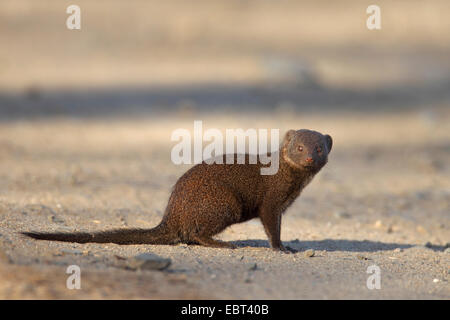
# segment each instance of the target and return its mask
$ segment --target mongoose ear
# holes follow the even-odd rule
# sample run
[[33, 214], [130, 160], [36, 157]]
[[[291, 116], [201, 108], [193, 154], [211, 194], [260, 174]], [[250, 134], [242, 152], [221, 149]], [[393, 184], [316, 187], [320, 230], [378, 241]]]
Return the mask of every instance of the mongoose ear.
[[333, 142], [331, 136], [327, 134], [326, 136], [325, 134], [326, 145], [327, 143], [328, 154], [331, 151]]
[[296, 133], [296, 131], [291, 129], [292, 130], [289, 130], [286, 134], [284, 138], [284, 142], [286, 143], [290, 142]]

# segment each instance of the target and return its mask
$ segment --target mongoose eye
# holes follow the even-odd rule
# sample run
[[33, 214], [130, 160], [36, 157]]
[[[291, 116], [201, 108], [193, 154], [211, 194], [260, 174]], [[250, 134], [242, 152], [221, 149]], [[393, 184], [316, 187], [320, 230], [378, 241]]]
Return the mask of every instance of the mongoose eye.
[[303, 147], [301, 146], [299, 146], [298, 149], [298, 151], [302, 152], [303, 151]]
[[317, 149], [316, 149], [318, 153], [321, 153], [322, 151], [321, 147], [317, 147]]

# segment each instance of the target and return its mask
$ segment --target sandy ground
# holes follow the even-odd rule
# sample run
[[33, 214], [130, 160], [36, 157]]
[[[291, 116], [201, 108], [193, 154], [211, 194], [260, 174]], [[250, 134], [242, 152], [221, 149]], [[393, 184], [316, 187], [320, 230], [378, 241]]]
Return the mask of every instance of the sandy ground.
[[[450, 62], [448, 1], [380, 1], [384, 27], [376, 34], [365, 29], [365, 9], [372, 1], [342, 1], [340, 5], [324, 1], [199, 1], [195, 7], [185, 1], [78, 1], [83, 15], [81, 32], [65, 29], [65, 7], [71, 3], [53, 0], [39, 1], [4, 0], [0, 4], [0, 42], [7, 45], [0, 52], [0, 298], [79, 299], [147, 298], [182, 299], [313, 299], [450, 299]], [[189, 166], [175, 166], [170, 160], [172, 130], [179, 128], [193, 129], [193, 120], [202, 120], [205, 128], [279, 128], [282, 135], [288, 129], [310, 128], [332, 135], [334, 143], [329, 162], [282, 218], [282, 241], [300, 252], [288, 255], [271, 251], [259, 220], [231, 227], [217, 237], [238, 244], [238, 250], [214, 249], [192, 246], [129, 246], [40, 242], [20, 236], [21, 231], [91, 231], [122, 227], [150, 228], [160, 222], [172, 185]], [[134, 271], [123, 268], [122, 260], [148, 251], [173, 260], [165, 271]], [[68, 265], [81, 266], [81, 290], [69, 290], [66, 286]], [[381, 289], [367, 289], [368, 266], [377, 265], [381, 272]], [[305, 255], [307, 249], [316, 250], [313, 258]]]
[[[17, 232], [29, 230], [49, 231], [98, 230], [120, 227], [151, 227], [160, 220], [171, 187], [186, 167], [173, 165], [169, 160], [170, 147], [151, 140], [155, 134], [170, 137], [171, 130], [178, 127], [192, 129], [192, 122], [170, 118], [155, 120], [119, 120], [85, 122], [61, 120], [7, 123], [1, 126], [1, 160], [0, 235], [2, 254], [0, 295], [4, 298], [30, 297], [47, 298], [263, 298], [450, 298], [449, 250], [444, 251], [450, 240], [449, 223], [450, 186], [449, 177], [449, 112], [441, 111], [431, 125], [416, 112], [402, 114], [403, 127], [386, 126], [390, 121], [395, 122], [397, 117], [382, 115], [384, 121], [353, 116], [350, 120], [342, 116], [262, 118], [257, 122], [269, 126], [281, 122], [287, 127], [295, 127], [296, 122], [333, 134], [335, 145], [328, 164], [283, 217], [282, 241], [301, 251], [293, 256], [270, 251], [261, 223], [257, 220], [231, 227], [219, 236], [240, 246], [235, 250], [202, 248], [195, 246], [130, 246], [41, 242], [22, 237]], [[118, 268], [116, 256], [131, 257], [142, 252], [150, 252], [172, 259], [172, 266], [166, 271], [129, 271]], [[82, 271], [82, 290], [74, 291], [65, 288], [67, 265], [78, 264]], [[366, 268], [376, 264], [381, 270], [382, 286], [380, 290], [368, 290]], [[246, 128], [251, 124], [248, 120], [218, 120], [206, 117], [203, 123], [220, 128], [224, 123]], [[349, 133], [357, 131], [364, 120], [367, 135]], [[313, 258], [305, 257], [303, 250], [313, 249], [317, 252]]]

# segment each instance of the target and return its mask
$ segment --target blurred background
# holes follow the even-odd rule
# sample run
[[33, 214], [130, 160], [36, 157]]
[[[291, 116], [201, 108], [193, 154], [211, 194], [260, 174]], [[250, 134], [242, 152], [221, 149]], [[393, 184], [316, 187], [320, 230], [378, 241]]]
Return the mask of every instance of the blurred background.
[[[170, 141], [171, 132], [177, 128], [193, 129], [193, 120], [203, 120], [203, 128], [279, 128], [281, 136], [288, 129], [309, 128], [331, 134], [335, 142], [329, 170], [339, 176], [340, 187], [361, 193], [365, 186], [375, 193], [429, 192], [441, 190], [445, 209], [449, 198], [448, 170], [450, 141], [449, 113], [450, 99], [450, 1], [378, 1], [381, 11], [381, 30], [369, 31], [366, 26], [368, 1], [211, 1], [120, 1], [116, 0], [76, 1], [81, 9], [81, 30], [68, 30], [66, 25], [68, 1], [3, 0], [0, 5], [0, 156], [3, 160], [1, 183], [6, 201], [31, 201], [25, 194], [34, 186], [33, 199], [53, 188], [61, 192], [60, 183], [77, 181], [86, 186], [95, 182], [107, 185], [117, 179], [133, 185], [134, 179], [173, 182], [187, 167], [173, 165], [169, 159], [174, 142]], [[155, 182], [158, 190], [167, 195], [166, 185]], [[119, 200], [109, 196], [108, 202]]]
[[[43, 219], [41, 215], [60, 216], [69, 230], [80, 226], [87, 229], [126, 226], [150, 227], [159, 221], [171, 187], [187, 167], [174, 165], [170, 160], [171, 132], [178, 128], [193, 129], [193, 120], [203, 120], [203, 128], [279, 128], [281, 136], [288, 129], [308, 128], [330, 134], [335, 141], [328, 165], [290, 210], [289, 221], [317, 222], [319, 227], [331, 223], [342, 226], [339, 232], [322, 235], [319, 228], [308, 231], [316, 237], [375, 239], [405, 243], [430, 242], [440, 247], [449, 242], [450, 194], [450, 0], [376, 0], [310, 1], [278, 0], [198, 0], [194, 1], [112, 0], [1, 0], [0, 8], [0, 210], [4, 215], [3, 228], [14, 228], [32, 225], [46, 229], [56, 221]], [[368, 31], [366, 9], [371, 3], [381, 7], [381, 30]], [[66, 7], [76, 3], [81, 9], [81, 30], [68, 30]], [[308, 234], [284, 233], [288, 237], [309, 238]], [[232, 233], [225, 233], [225, 239], [234, 239]], [[343, 226], [354, 226], [358, 231], [350, 231]], [[255, 238], [266, 239], [262, 232]]]
[[338, 111], [344, 109], [368, 111], [411, 109], [445, 106], [449, 98], [450, 67], [449, 2], [444, 0], [422, 1], [377, 1], [382, 13], [382, 30], [371, 31], [366, 28], [366, 9], [372, 1], [267, 1], [263, 0], [229, 1], [199, 0], [195, 4], [185, 1], [121, 1], [117, 0], [75, 1], [81, 8], [81, 30], [67, 30], [65, 23], [69, 15], [65, 12], [71, 1], [49, 1], [3, 0], [0, 5], [0, 39], [2, 46], [0, 60], [1, 118], [29, 118], [35, 116], [69, 116], [142, 115], [158, 110], [169, 112], [185, 110], [204, 112], [220, 109], [226, 109], [276, 112], [281, 109]]
[[[97, 179], [107, 184], [117, 174], [130, 183], [137, 174], [144, 181], [161, 167], [175, 173], [166, 175], [171, 183], [186, 167], [175, 166], [169, 161], [172, 131], [180, 127], [192, 130], [194, 119], [203, 120], [205, 128], [280, 128], [281, 132], [293, 128], [310, 128], [331, 134], [335, 141], [331, 166], [343, 173], [341, 183], [347, 183], [358, 192], [371, 180], [360, 178], [372, 175], [383, 184], [383, 192], [397, 192], [441, 190], [448, 201], [448, 188], [450, 77], [450, 1], [380, 1], [382, 30], [370, 31], [366, 26], [368, 1], [221, 1], [201, 0], [194, 3], [186, 1], [76, 1], [81, 9], [81, 30], [66, 29], [67, 9], [71, 1], [50, 1], [2, 0], [0, 6], [0, 155], [3, 159], [2, 174], [3, 194], [13, 192], [19, 184], [17, 197], [27, 202], [26, 191], [35, 183], [39, 194], [49, 188], [41, 184], [64, 180], [65, 175], [90, 184]], [[354, 182], [349, 176], [359, 164], [362, 170]]]

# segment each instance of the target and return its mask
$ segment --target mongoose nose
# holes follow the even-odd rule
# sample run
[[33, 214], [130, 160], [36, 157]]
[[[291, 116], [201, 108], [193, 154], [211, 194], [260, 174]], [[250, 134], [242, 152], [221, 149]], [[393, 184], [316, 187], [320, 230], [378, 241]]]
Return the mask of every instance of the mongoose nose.
[[309, 157], [305, 159], [306, 162], [311, 163], [313, 162], [313, 158], [311, 157]]

